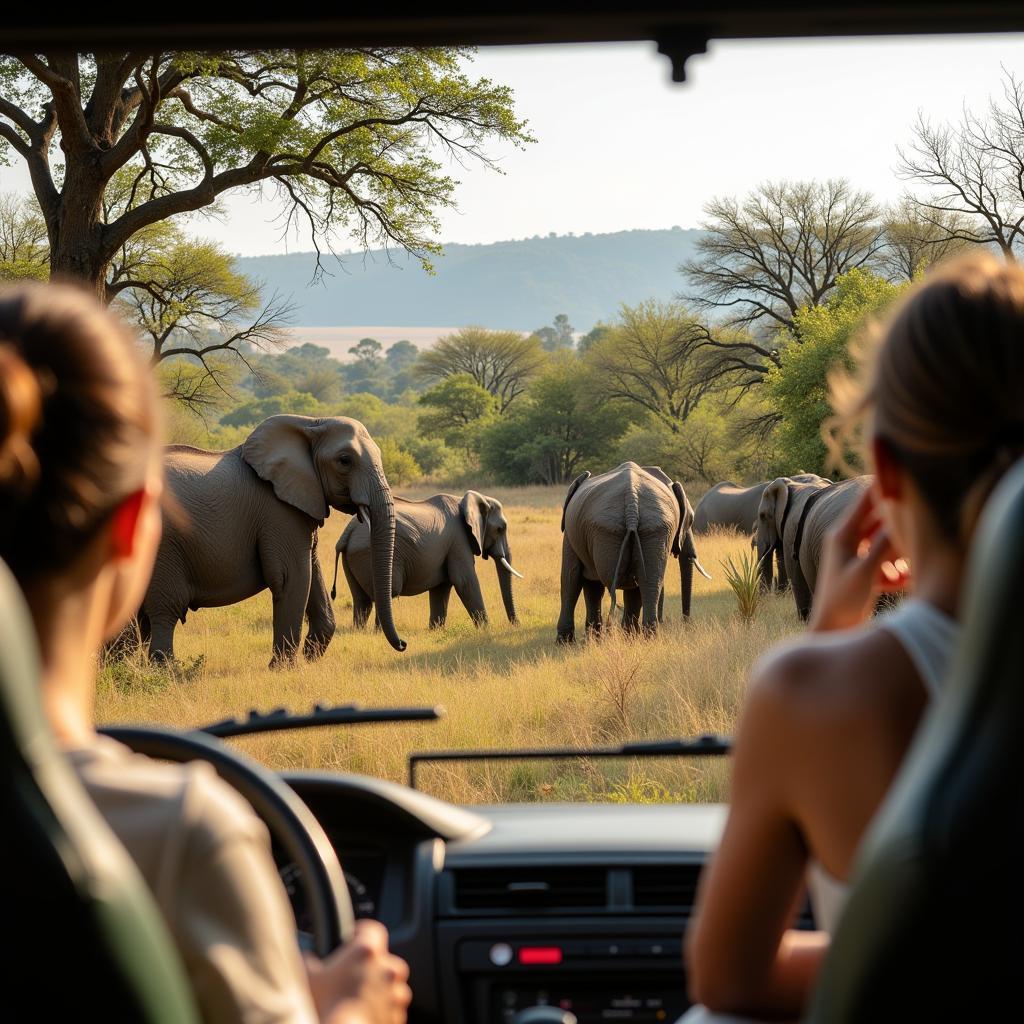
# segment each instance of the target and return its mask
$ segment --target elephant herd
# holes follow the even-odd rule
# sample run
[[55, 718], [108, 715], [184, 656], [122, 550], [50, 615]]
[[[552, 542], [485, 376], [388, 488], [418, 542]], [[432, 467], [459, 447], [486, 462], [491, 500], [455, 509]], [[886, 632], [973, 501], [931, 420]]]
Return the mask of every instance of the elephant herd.
[[[172, 497], [152, 579], [137, 615], [138, 632], [154, 660], [173, 660], [175, 628], [191, 610], [236, 603], [269, 588], [273, 604], [273, 666], [293, 661], [301, 647], [308, 660], [322, 656], [335, 632], [334, 608], [339, 562], [352, 595], [354, 625], [364, 627], [373, 609], [377, 627], [398, 652], [406, 647], [395, 626], [391, 603], [395, 597], [429, 594], [429, 627], [444, 626], [452, 588], [476, 624], [488, 621], [474, 559], [494, 561], [506, 616], [516, 624], [512, 559], [507, 522], [500, 501], [474, 491], [413, 501], [393, 496], [385, 475], [379, 448], [363, 425], [352, 419], [276, 415], [259, 424], [240, 447], [221, 453], [176, 444], [166, 450], [166, 482]], [[664, 580], [670, 557], [679, 560], [683, 617], [690, 616], [694, 569], [707, 576], [697, 557], [694, 536], [714, 525], [730, 525], [753, 533], [766, 585], [772, 585], [772, 555], [777, 556], [780, 585], [790, 580], [802, 616], [809, 610], [824, 531], [865, 485], [866, 477], [836, 485], [816, 476], [782, 478], [747, 489], [723, 483], [710, 490], [694, 512], [681, 485], [659, 469], [628, 462], [602, 475], [581, 474], [569, 487], [562, 509], [561, 603], [556, 639], [563, 644], [575, 639], [574, 609], [583, 593], [588, 634], [601, 632], [603, 594], [610, 591], [612, 615], [621, 589], [624, 629], [653, 634], [664, 617]], [[336, 544], [334, 584], [328, 594], [317, 551], [318, 533], [332, 508], [353, 516]]]
[[773, 581], [773, 559], [777, 568], [777, 583], [780, 590], [790, 586], [801, 618], [806, 620], [810, 612], [825, 535], [829, 528], [838, 522], [871, 483], [870, 476], [862, 476], [836, 483], [813, 474], [803, 474], [791, 477], [781, 477], [745, 488], [726, 481], [710, 489], [698, 505], [694, 519], [694, 532], [704, 533], [715, 527], [733, 528], [752, 535], [752, 543], [756, 549], [762, 579], [766, 588], [771, 588]]
[[[293, 661], [301, 647], [307, 660], [321, 657], [335, 633], [334, 609], [339, 561], [352, 596], [354, 625], [364, 627], [373, 609], [377, 627], [396, 651], [407, 648], [395, 625], [391, 603], [395, 597], [429, 594], [429, 627], [444, 626], [452, 588], [476, 625], [486, 623], [487, 617], [474, 559], [493, 560], [508, 621], [517, 622], [511, 577], [523, 577], [513, 568], [507, 522], [500, 501], [472, 490], [460, 497], [442, 494], [417, 502], [393, 496], [386, 479], [379, 448], [361, 422], [343, 417], [319, 418], [284, 414], [265, 419], [236, 449], [218, 453], [178, 444], [165, 450], [165, 479], [171, 497], [151, 581], [136, 617], [138, 633], [154, 661], [173, 661], [175, 628], [195, 609], [235, 604], [264, 590], [271, 592], [273, 611], [273, 667]], [[573, 612], [581, 591], [586, 595], [588, 631], [600, 631], [603, 591], [623, 592], [623, 627], [653, 633], [664, 614], [664, 576], [670, 556], [680, 559], [683, 615], [690, 614], [693, 567], [702, 573], [693, 540], [694, 513], [681, 486], [657, 468], [627, 463], [596, 478], [585, 472], [570, 487], [563, 506], [562, 592], [556, 639], [567, 643], [574, 638]], [[328, 594], [318, 555], [318, 532], [332, 509], [354, 516], [337, 541], [334, 584]], [[130, 642], [125, 635], [114, 645], [116, 650]]]

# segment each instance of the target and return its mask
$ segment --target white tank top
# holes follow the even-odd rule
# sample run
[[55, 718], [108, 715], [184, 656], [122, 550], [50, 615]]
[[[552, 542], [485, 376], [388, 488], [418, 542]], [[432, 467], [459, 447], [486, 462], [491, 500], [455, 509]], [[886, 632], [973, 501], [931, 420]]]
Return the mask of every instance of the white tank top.
[[[921, 599], [911, 597], [903, 600], [897, 607], [878, 616], [875, 621], [876, 627], [890, 632], [903, 646], [919, 674], [931, 700], [936, 698], [941, 691], [959, 633], [959, 623], [936, 607]], [[849, 884], [834, 877], [813, 858], [808, 865], [806, 877], [812, 909], [817, 927], [832, 934], [845, 905]]]

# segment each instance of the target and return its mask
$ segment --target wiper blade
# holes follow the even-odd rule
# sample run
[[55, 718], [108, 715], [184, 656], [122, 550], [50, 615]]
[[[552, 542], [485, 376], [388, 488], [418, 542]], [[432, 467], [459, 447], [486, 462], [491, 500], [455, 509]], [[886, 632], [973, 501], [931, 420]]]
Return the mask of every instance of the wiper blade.
[[612, 758], [641, 756], [646, 757], [699, 757], [728, 755], [732, 748], [732, 738], [709, 734], [693, 738], [634, 742], [612, 747], [588, 748], [561, 747], [550, 748], [450, 750], [412, 753], [408, 757], [409, 787], [415, 789], [417, 766], [427, 762], [442, 762], [500, 760], [518, 760]]
[[307, 714], [292, 714], [285, 706], [263, 713], [252, 709], [245, 719], [230, 718], [200, 727], [196, 731], [223, 738], [269, 732], [328, 726], [342, 726], [398, 722], [433, 721], [443, 717], [445, 711], [441, 707], [363, 708], [355, 704], [328, 707], [318, 704]]

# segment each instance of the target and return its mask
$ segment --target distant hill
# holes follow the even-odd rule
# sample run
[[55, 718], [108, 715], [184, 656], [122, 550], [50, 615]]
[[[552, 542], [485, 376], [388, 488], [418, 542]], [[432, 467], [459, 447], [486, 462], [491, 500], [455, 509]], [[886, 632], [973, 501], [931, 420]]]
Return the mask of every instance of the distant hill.
[[310, 285], [316, 254], [304, 253], [238, 258], [239, 270], [292, 297], [299, 307], [294, 323], [314, 328], [380, 324], [398, 327], [426, 327], [479, 324], [492, 328], [531, 330], [549, 323], [557, 313], [565, 313], [577, 330], [588, 331], [596, 322], [613, 318], [621, 301], [632, 304], [647, 298], [671, 299], [685, 284], [676, 267], [693, 254], [699, 230], [674, 228], [666, 230], [638, 230], [576, 236], [550, 236], [480, 245], [449, 244], [435, 263], [437, 273], [431, 277], [406, 255], [393, 253], [390, 263], [382, 251], [345, 256], [340, 267], [331, 256], [323, 262], [333, 276], [323, 278], [323, 284]]

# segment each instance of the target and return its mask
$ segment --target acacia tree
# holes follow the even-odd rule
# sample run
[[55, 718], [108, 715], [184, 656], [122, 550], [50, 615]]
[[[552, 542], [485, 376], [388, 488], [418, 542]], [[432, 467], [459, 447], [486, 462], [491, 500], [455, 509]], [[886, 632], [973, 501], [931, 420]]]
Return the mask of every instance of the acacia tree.
[[675, 434], [714, 384], [706, 369], [703, 346], [708, 336], [706, 327], [679, 303], [663, 303], [651, 300], [633, 307], [622, 305], [618, 322], [585, 352], [584, 360], [591, 376], [593, 393], [601, 401], [622, 401], [648, 412]]
[[[471, 80], [460, 68], [469, 51], [461, 49], [365, 48], [309, 52], [290, 49], [204, 53], [119, 51], [88, 54], [53, 53], [0, 56], [0, 158], [13, 154], [25, 162], [48, 232], [51, 273], [81, 278], [106, 300], [109, 268], [117, 252], [141, 231], [171, 217], [207, 209], [232, 189], [272, 187], [283, 201], [286, 231], [299, 217], [309, 226], [318, 255], [338, 231], [356, 236], [361, 245], [397, 245], [429, 264], [439, 208], [453, 205], [454, 182], [435, 157], [440, 153], [492, 163], [483, 146], [495, 138], [520, 146], [531, 138], [513, 112], [511, 91], [486, 79]], [[131, 176], [130, 196], [113, 217], [104, 218], [104, 195], [119, 171]]]
[[796, 313], [803, 307], [820, 305], [835, 288], [838, 277], [855, 268], [873, 265], [886, 241], [881, 210], [869, 193], [855, 190], [846, 180], [763, 183], [741, 201], [733, 197], [713, 199], [705, 208], [704, 232], [697, 244], [698, 256], [679, 267], [693, 288], [684, 298], [693, 308], [722, 317], [715, 329], [709, 332], [703, 344], [716, 353], [708, 368], [714, 379], [727, 379], [745, 388], [760, 382], [771, 365], [778, 365], [780, 331], [799, 342]]
[[[965, 109], [959, 124], [933, 124], [920, 114], [908, 146], [898, 150], [900, 161], [898, 171], [902, 177], [925, 187], [923, 193], [912, 197], [921, 218], [934, 226], [941, 236], [957, 242], [996, 245], [1008, 260], [1015, 260], [1015, 252], [1024, 242], [1024, 84], [1008, 71], [1004, 72], [1002, 100], [991, 99], [985, 117]], [[958, 216], [950, 223], [950, 213]]]
[[477, 385], [498, 399], [498, 411], [503, 414], [545, 364], [546, 356], [536, 335], [525, 337], [517, 332], [493, 330], [475, 326], [465, 328], [439, 339], [433, 348], [422, 353], [415, 369], [416, 374], [423, 382], [439, 382], [457, 374], [467, 374]]

